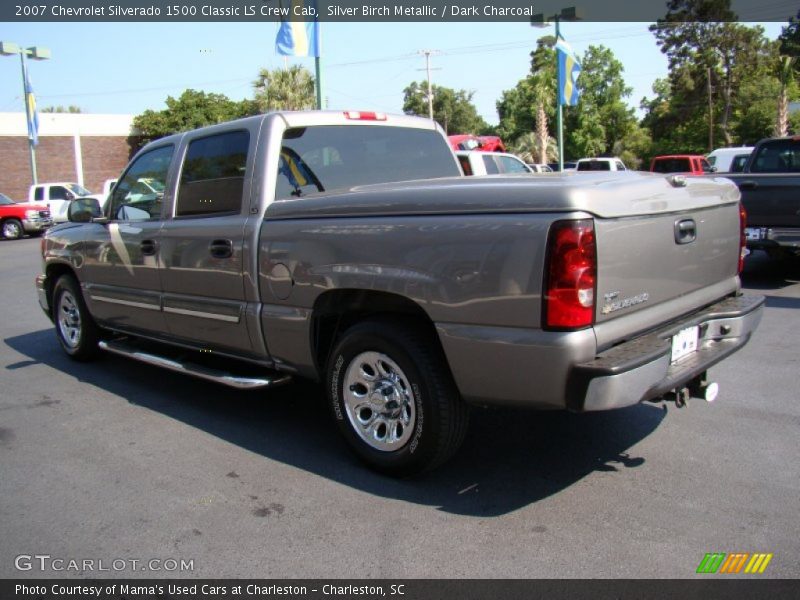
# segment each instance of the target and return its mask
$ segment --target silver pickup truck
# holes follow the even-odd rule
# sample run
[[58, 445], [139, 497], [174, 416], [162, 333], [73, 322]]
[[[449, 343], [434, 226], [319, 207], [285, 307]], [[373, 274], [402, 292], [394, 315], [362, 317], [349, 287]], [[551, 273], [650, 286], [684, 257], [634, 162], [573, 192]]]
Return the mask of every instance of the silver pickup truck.
[[122, 175], [103, 214], [93, 199], [72, 201], [68, 223], [50, 230], [43, 243], [43, 273], [36, 278], [39, 303], [54, 323], [60, 346], [74, 359], [85, 360], [104, 350], [239, 388], [270, 387], [299, 376], [323, 382], [334, 419], [351, 448], [372, 467], [397, 476], [438, 466], [456, 451], [466, 431], [469, 404], [590, 411], [618, 408], [670, 395], [681, 403], [694, 394], [712, 399], [718, 387], [707, 380], [707, 368], [744, 346], [760, 321], [763, 299], [739, 294], [744, 222], [737, 188], [728, 181], [620, 173], [583, 175], [463, 177], [441, 131], [430, 120], [370, 113], [286, 112], [248, 118], [160, 139], [140, 150]]

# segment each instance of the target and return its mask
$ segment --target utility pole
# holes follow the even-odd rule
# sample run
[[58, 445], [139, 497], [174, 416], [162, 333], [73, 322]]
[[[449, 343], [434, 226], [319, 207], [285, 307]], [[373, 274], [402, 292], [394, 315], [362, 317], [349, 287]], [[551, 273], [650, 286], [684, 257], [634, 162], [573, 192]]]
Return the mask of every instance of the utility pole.
[[420, 54], [425, 56], [426, 66], [425, 70], [427, 74], [427, 94], [429, 114], [429, 118], [433, 121], [433, 94], [431, 80], [431, 71], [436, 69], [432, 69], [430, 65], [430, 57], [440, 52], [436, 50], [425, 49], [418, 52]]
[[713, 139], [713, 105], [712, 96], [711, 73], [711, 68], [707, 66], [707, 84], [709, 121], [709, 152], [712, 152], [714, 150]]

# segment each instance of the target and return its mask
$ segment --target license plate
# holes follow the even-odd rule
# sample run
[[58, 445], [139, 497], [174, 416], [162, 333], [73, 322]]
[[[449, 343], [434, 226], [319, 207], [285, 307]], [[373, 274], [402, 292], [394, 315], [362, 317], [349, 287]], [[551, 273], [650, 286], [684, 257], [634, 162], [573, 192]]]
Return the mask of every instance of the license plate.
[[761, 228], [755, 228], [749, 227], [745, 229], [746, 239], [751, 240], [759, 240], [763, 239], [762, 230]]
[[675, 362], [697, 351], [699, 332], [698, 326], [693, 326], [679, 331], [672, 339], [672, 352], [671, 361]]

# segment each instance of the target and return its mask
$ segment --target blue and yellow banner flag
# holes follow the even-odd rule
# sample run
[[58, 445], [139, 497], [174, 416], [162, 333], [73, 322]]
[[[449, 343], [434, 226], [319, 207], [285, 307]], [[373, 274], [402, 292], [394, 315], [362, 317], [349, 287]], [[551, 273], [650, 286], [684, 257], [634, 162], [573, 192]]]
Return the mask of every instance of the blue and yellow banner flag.
[[25, 70], [25, 96], [28, 136], [33, 146], [38, 145], [38, 114], [36, 106], [36, 101], [30, 81], [27, 68]]
[[281, 24], [276, 38], [275, 47], [278, 54], [290, 56], [320, 56], [320, 45], [319, 24], [317, 18], [316, 0], [291, 0], [285, 17]]
[[555, 46], [557, 52], [558, 60], [559, 80], [561, 83], [561, 88], [559, 91], [559, 103], [562, 105], [573, 106], [577, 104], [580, 94], [580, 90], [577, 84], [577, 80], [581, 71], [581, 66], [574, 52], [564, 39], [559, 37]]

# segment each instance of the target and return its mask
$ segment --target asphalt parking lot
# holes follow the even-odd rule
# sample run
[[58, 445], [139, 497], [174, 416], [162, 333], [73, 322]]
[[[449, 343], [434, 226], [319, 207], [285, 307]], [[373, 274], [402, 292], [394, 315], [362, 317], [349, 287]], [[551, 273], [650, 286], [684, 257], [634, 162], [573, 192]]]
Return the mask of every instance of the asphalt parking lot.
[[[614, 412], [580, 415], [476, 409], [466, 442], [453, 461], [420, 479], [396, 481], [368, 472], [349, 454], [333, 426], [318, 388], [302, 382], [267, 393], [242, 393], [109, 355], [87, 365], [67, 360], [36, 300], [32, 281], [39, 268], [39, 239], [0, 242], [0, 277], [4, 310], [0, 337], [0, 577], [231, 577], [386, 578], [693, 577], [706, 552], [767, 552], [775, 555], [762, 577], [800, 578], [800, 261], [782, 265], [758, 253], [748, 259], [744, 287], [768, 296], [764, 320], [748, 347], [711, 370], [721, 394], [713, 404], [693, 400], [688, 406], [645, 404]], [[125, 561], [124, 569], [107, 571], [18, 570], [19, 555], [43, 555], [66, 560]], [[165, 571], [166, 560], [193, 561], [191, 571]], [[160, 560], [161, 571], [143, 571], [130, 561]]]

